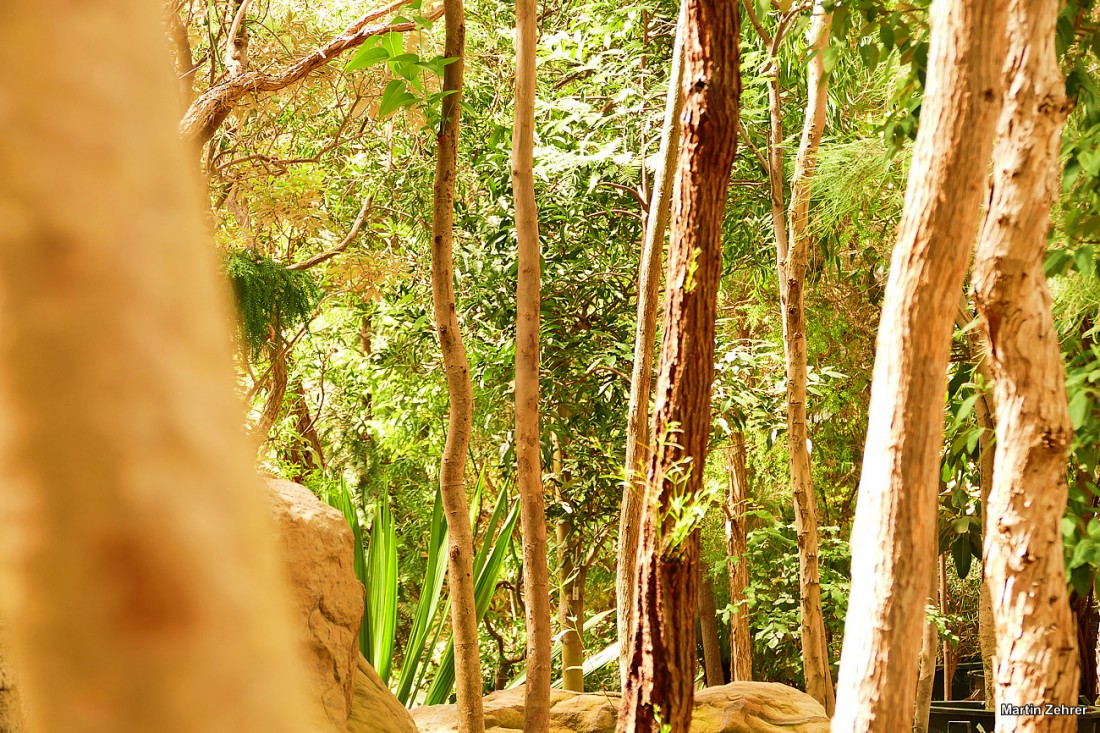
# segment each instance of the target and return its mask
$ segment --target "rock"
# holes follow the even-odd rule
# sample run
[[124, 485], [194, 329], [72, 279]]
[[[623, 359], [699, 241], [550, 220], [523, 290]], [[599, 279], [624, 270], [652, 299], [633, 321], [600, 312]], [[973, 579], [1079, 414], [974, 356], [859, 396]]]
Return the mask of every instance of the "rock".
[[417, 728], [409, 712], [388, 689], [375, 671], [360, 654], [355, 682], [351, 712], [347, 728], [348, 733], [417, 733]]
[[299, 612], [301, 631], [306, 641], [307, 666], [318, 688], [317, 694], [327, 720], [319, 733], [418, 733], [409, 714], [359, 652], [358, 637], [364, 605], [364, 591], [354, 572], [354, 537], [343, 515], [320, 500], [309, 490], [295, 483], [269, 478], [267, 483], [273, 498], [273, 507], [293, 597]]
[[267, 483], [273, 498], [273, 508], [290, 582], [292, 596], [299, 612], [300, 628], [305, 638], [307, 667], [318, 688], [318, 695], [333, 732], [344, 733], [347, 727], [359, 665], [358, 635], [364, 606], [364, 590], [354, 573], [353, 536], [343, 515], [320, 500], [308, 489], [287, 481], [268, 479]]
[[[691, 733], [829, 733], [829, 720], [822, 706], [809, 695], [781, 684], [756, 682], [736, 682], [730, 684], [696, 691]], [[614, 733], [619, 697], [618, 693], [572, 693], [553, 689], [551, 693], [550, 733]], [[523, 687], [490, 694], [484, 701], [486, 733], [516, 733], [523, 730]], [[421, 733], [452, 733], [457, 730], [454, 705], [441, 705], [413, 709], [412, 716]]]

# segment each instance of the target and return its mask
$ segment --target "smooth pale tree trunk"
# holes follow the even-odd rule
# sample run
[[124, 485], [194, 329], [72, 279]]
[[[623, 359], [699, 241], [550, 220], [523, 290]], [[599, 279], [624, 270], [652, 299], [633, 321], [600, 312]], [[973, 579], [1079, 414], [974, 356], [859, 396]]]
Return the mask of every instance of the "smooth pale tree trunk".
[[[938, 632], [935, 624], [925, 611], [920, 656], [915, 709], [912, 727], [913, 733], [928, 733], [930, 711], [936, 668]], [[934, 572], [926, 606], [935, 606], [939, 581], [938, 580], [939, 572]]]
[[697, 595], [698, 536], [692, 523], [672, 513], [676, 503], [701, 501], [703, 473], [711, 427], [710, 403], [713, 374], [716, 305], [721, 269], [721, 229], [731, 167], [735, 153], [739, 95], [739, 5], [727, 0], [685, 0], [682, 137], [677, 164], [664, 308], [663, 335], [652, 430], [654, 446], [648, 464], [637, 572], [636, 621], [632, 626], [629, 673], [618, 722], [619, 733], [658, 733], [665, 725], [677, 732], [690, 730], [696, 650], [694, 629]]
[[744, 437], [740, 431], [735, 431], [731, 436], [728, 452], [728, 469], [729, 484], [727, 500], [725, 530], [728, 555], [736, 560], [729, 566], [729, 578], [730, 598], [735, 610], [731, 616], [730, 641], [731, 660], [730, 667], [730, 681], [752, 681], [752, 640], [746, 606], [737, 604], [744, 600], [749, 581], [746, 539], [749, 484]]
[[719, 686], [724, 684], [724, 674], [722, 666], [721, 649], [717, 623], [717, 612], [713, 584], [709, 575], [710, 570], [705, 561], [700, 560], [699, 572], [700, 572], [698, 609], [700, 638], [703, 644], [705, 681], [705, 686]]
[[545, 733], [549, 726], [549, 699], [551, 683], [551, 629], [547, 550], [547, 532], [541, 470], [538, 392], [539, 381], [540, 253], [538, 218], [534, 192], [533, 152], [537, 27], [537, 0], [516, 0], [516, 53], [515, 110], [511, 160], [518, 247], [517, 327], [515, 391], [517, 478], [520, 493], [524, 567], [524, 587], [527, 639], [527, 675], [525, 687], [525, 733]]
[[662, 259], [680, 136], [680, 114], [683, 98], [681, 85], [684, 25], [684, 11], [682, 6], [677, 26], [665, 113], [658, 156], [659, 160], [648, 210], [643, 249], [640, 262], [636, 329], [628, 422], [624, 487], [621, 507], [616, 582], [617, 633], [620, 646], [620, 682], [624, 690], [627, 678], [629, 641], [634, 611], [636, 558], [640, 530], [646, 465], [651, 446], [649, 432], [651, 385]]
[[953, 321], [977, 225], [1000, 101], [1006, 0], [933, 0], [927, 84], [903, 210], [880, 322], [862, 472], [852, 537], [852, 582], [833, 729], [837, 733], [897, 733], [911, 726], [923, 618], [914, 611], [923, 605], [933, 568], [933, 554], [923, 551], [936, 543], [937, 493], [947, 369]]
[[[175, 128], [178, 90], [161, 31], [161, 9], [147, 0], [43, 1], [3, 4], [0, 13], [0, 207], [0, 372], [0, 460], [6, 480], [0, 495], [0, 603], [20, 669], [20, 691], [35, 733], [301, 733], [319, 724], [306, 700], [308, 690], [265, 491], [255, 473], [240, 400], [235, 396], [229, 291], [218, 272], [215, 248], [202, 223], [201, 187]], [[56, 54], [58, 24], [65, 29], [66, 53]]]
[[[809, 206], [818, 150], [824, 128], [827, 103], [827, 75], [824, 68], [824, 52], [829, 42], [831, 15], [818, 0], [808, 33], [808, 44], [812, 55], [808, 62], [808, 96], [800, 145], [795, 159], [788, 216], [775, 221], [775, 228], [788, 227], [787, 236], [777, 236], [777, 266], [785, 348], [789, 465], [799, 557], [802, 655], [807, 692], [824, 705], [830, 715], [835, 703], [824, 624], [819, 581], [817, 508], [812, 479], [807, 426], [807, 351], [804, 291], [809, 252]], [[769, 147], [769, 162], [773, 207], [782, 206], [783, 188], [781, 117], [778, 72], [776, 67], [770, 98], [773, 135]]]
[[584, 692], [584, 675], [583, 671], [584, 651], [581, 631], [583, 627], [583, 590], [577, 586], [580, 579], [580, 571], [575, 561], [578, 549], [576, 545], [578, 536], [571, 521], [557, 522], [556, 531], [560, 554], [559, 576], [560, 584], [558, 613], [561, 630], [562, 656], [562, 688], [571, 691]]
[[[562, 653], [562, 688], [569, 691], [584, 692], [584, 650], [583, 646], [584, 588], [586, 569], [583, 562], [578, 564], [577, 560], [580, 555], [580, 534], [576, 532], [573, 521], [568, 516], [558, 521], [555, 528], [559, 559], [558, 566], [559, 591], [558, 596], [558, 613]], [[561, 489], [569, 480], [563, 465], [563, 443], [568, 443], [568, 439], [560, 439], [552, 432], [553, 460], [557, 499], [559, 503], [564, 501]]]
[[[1073, 704], [1077, 701], [1079, 661], [1064, 572], [1060, 524], [1067, 498], [1066, 462], [1073, 430], [1068, 413], [1064, 369], [1043, 267], [1052, 203], [1060, 191], [1059, 154], [1062, 124], [1070, 108], [1054, 47], [1058, 5], [1040, 0], [1012, 0], [1009, 4], [1007, 86], [994, 154], [992, 195], [979, 240], [973, 278], [976, 303], [991, 343], [990, 360], [994, 375], [996, 414], [996, 452], [984, 564], [991, 595], [997, 642], [996, 696], [999, 704]], [[999, 715], [997, 731], [1075, 731], [1074, 716]]]
[[473, 571], [473, 543], [465, 485], [465, 469], [472, 425], [472, 389], [467, 358], [456, 310], [452, 248], [456, 169], [464, 64], [465, 26], [463, 0], [446, 0], [445, 56], [458, 59], [444, 69], [443, 90], [455, 92], [443, 98], [442, 119], [437, 137], [437, 161], [433, 193], [432, 282], [434, 315], [443, 357], [448, 389], [449, 407], [448, 427], [440, 472], [441, 494], [448, 525], [448, 582], [455, 655], [456, 696], [459, 733], [479, 733], [484, 730], [482, 683]]

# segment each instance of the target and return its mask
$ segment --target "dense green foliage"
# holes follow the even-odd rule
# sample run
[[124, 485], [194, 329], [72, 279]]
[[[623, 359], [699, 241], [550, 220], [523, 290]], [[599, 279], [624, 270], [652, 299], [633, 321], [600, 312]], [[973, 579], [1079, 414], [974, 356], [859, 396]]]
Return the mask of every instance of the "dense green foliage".
[[[360, 533], [362, 576], [370, 592], [363, 648], [405, 703], [444, 700], [450, 691], [442, 551], [447, 535], [436, 493], [449, 404], [431, 309], [428, 242], [442, 68], [442, 30], [417, 1], [387, 21], [412, 23], [411, 32], [380, 34], [293, 87], [247, 101], [217, 131], [205, 160], [215, 228], [241, 312], [241, 382], [256, 417], [272, 392], [272, 343], [287, 344], [285, 397], [259, 457], [269, 470], [291, 477], [313, 470], [312, 485], [340, 507]], [[677, 9], [673, 1], [550, 0], [540, 4], [535, 169], [542, 250], [542, 446], [549, 521], [563, 532], [550, 557], [571, 554], [587, 607], [586, 653], [593, 656], [611, 644], [615, 548], [633, 348], [639, 251], [654, 168]], [[832, 86], [811, 205], [812, 243], [806, 295], [810, 371], [809, 434], [820, 518], [823, 604], [831, 652], [838, 659], [851, 550], [848, 544], [860, 471], [876, 328], [921, 105], [928, 50], [927, 0], [836, 0], [827, 62]], [[765, 32], [789, 29], [774, 61], [750, 22], [742, 33], [742, 133], [724, 224], [712, 459], [705, 468], [709, 495], [719, 506], [727, 482], [725, 456], [731, 431], [744, 432], [752, 489], [747, 557], [727, 558], [718, 507], [713, 508], [702, 533], [722, 608], [728, 599], [726, 569], [730, 561], [746, 562], [752, 575], [748, 599], [758, 678], [800, 684], [797, 567], [788, 479], [783, 352], [767, 174], [759, 156], [768, 149], [767, 75], [779, 74], [787, 164], [790, 169], [804, 114], [807, 13], [785, 0], [753, 0]], [[509, 162], [514, 64], [511, 5], [485, 0], [468, 0], [466, 78], [457, 180], [454, 284], [474, 389], [474, 430], [468, 469], [479, 558], [478, 607], [485, 686], [501, 686], [521, 674], [524, 640], [519, 553], [509, 489], [515, 472], [513, 392], [517, 263]], [[1100, 429], [1100, 72], [1100, 23], [1090, 1], [1065, 2], [1058, 44], [1074, 106], [1063, 137], [1064, 180], [1048, 261], [1076, 434], [1068, 476], [1072, 495], [1063, 528], [1072, 588], [1088, 597], [1100, 562], [1100, 518], [1096, 517]], [[946, 396], [940, 546], [952, 558], [951, 607], [943, 631], [974, 650], [977, 564], [982, 540], [975, 399], [985, 388], [959, 332]], [[364, 10], [359, 2], [270, 0], [246, 17], [252, 67], [283, 68], [336, 35]], [[201, 90], [219, 77], [230, 3], [211, 1], [186, 13]], [[361, 231], [348, 248], [310, 270], [288, 270], [344, 240], [363, 201], [370, 202]], [[593, 662], [589, 686], [615, 687], [618, 676]], [[306, 444], [316, 463], [298, 466]]]

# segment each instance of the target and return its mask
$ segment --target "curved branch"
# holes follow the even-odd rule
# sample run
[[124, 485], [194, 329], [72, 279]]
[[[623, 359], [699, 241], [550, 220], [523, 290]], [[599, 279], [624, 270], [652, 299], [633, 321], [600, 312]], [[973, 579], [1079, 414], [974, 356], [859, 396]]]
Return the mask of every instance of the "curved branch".
[[[370, 12], [351, 24], [342, 34], [303, 58], [281, 73], [246, 72], [230, 78], [210, 88], [193, 102], [180, 123], [180, 131], [185, 139], [199, 146], [208, 142], [222, 122], [247, 94], [276, 92], [299, 81], [318, 68], [327, 64], [342, 53], [362, 45], [369, 37], [391, 32], [409, 32], [417, 29], [416, 23], [410, 22], [369, 26], [368, 24], [408, 4], [412, 0], [395, 0], [384, 8]], [[441, 7], [424, 15], [430, 20], [438, 19], [442, 14]]]
[[312, 268], [329, 260], [346, 250], [355, 239], [363, 225], [367, 213], [373, 200], [373, 196], [365, 199], [350, 231], [336, 247], [309, 258], [301, 262], [290, 265], [286, 269], [290, 271], [300, 271]]

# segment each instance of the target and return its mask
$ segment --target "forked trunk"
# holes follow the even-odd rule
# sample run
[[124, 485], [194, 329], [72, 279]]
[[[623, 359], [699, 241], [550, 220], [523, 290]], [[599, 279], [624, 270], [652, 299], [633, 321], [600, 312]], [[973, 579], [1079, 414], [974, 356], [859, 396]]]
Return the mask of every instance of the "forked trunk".
[[[21, 696], [36, 733], [99, 731], [156, 731], [160, 733], [298, 733], [319, 728], [309, 714], [291, 609], [264, 489], [257, 478], [234, 389], [230, 297], [202, 217], [201, 186], [174, 125], [179, 96], [161, 33], [159, 3], [140, 0], [73, 2], [4, 3], [0, 18], [0, 218], [0, 384], [3, 430], [0, 461], [7, 480], [0, 494], [4, 621], [19, 664]], [[65, 27], [66, 54], [55, 51], [58, 27]]]
[[442, 116], [437, 141], [438, 150], [433, 197], [431, 264], [434, 317], [443, 356], [449, 399], [448, 427], [440, 472], [441, 494], [448, 525], [448, 583], [454, 644], [456, 696], [459, 733], [481, 733], [484, 729], [481, 670], [473, 572], [473, 543], [465, 485], [465, 470], [472, 425], [472, 389], [466, 352], [461, 335], [456, 306], [452, 250], [456, 168], [463, 78], [465, 29], [463, 0], [445, 0], [446, 21], [445, 56], [458, 59], [444, 69], [443, 90], [455, 92], [442, 98]]
[[677, 165], [670, 254], [666, 282], [662, 346], [651, 435], [654, 446], [648, 464], [637, 572], [636, 620], [631, 634], [629, 674], [618, 723], [619, 733], [657, 733], [665, 726], [686, 733], [690, 726], [696, 653], [694, 628], [697, 593], [698, 541], [694, 522], [675, 511], [675, 506], [701, 501], [703, 473], [711, 427], [710, 402], [713, 371], [716, 305], [721, 268], [721, 229], [731, 167], [736, 147], [737, 111], [739, 92], [739, 4], [725, 0], [685, 0], [682, 137]]
[[617, 634], [620, 647], [620, 683], [624, 690], [627, 678], [629, 641], [634, 612], [636, 556], [641, 523], [645, 470], [651, 446], [649, 431], [651, 384], [661, 268], [680, 133], [680, 114], [683, 97], [681, 85], [684, 24], [684, 11], [681, 7], [676, 36], [659, 153], [660, 162], [655, 175], [652, 195], [649, 203], [644, 242], [640, 263], [637, 314], [626, 451], [626, 475], [621, 506], [616, 583]]
[[515, 111], [512, 147], [512, 175], [518, 248], [517, 323], [515, 391], [517, 478], [520, 494], [523, 541], [524, 587], [527, 639], [527, 673], [525, 689], [525, 733], [545, 733], [549, 726], [549, 701], [551, 682], [551, 633], [545, 504], [542, 487], [538, 398], [539, 381], [540, 253], [538, 218], [534, 192], [533, 151], [537, 26], [536, 22], [537, 0], [516, 0], [516, 56]]
[[[1035, 705], [1040, 714], [1046, 704], [1076, 704], [1079, 668], [1075, 629], [1068, 602], [1060, 528], [1067, 497], [1066, 461], [1073, 431], [1068, 412], [1064, 369], [1043, 267], [1052, 203], [1060, 191], [1059, 156], [1062, 124], [1070, 108], [1055, 51], [1058, 4], [1042, 0], [1009, 1], [1007, 87], [993, 160], [993, 188], [975, 259], [973, 282], [978, 310], [988, 331], [996, 397], [996, 457], [989, 503], [989, 531], [985, 546], [985, 571], [992, 598], [997, 644], [996, 692], [999, 704]], [[998, 715], [998, 732], [1075, 731], [1076, 717], [1035, 714], [1027, 707], [1022, 715]]]
[[726, 532], [727, 553], [733, 560], [729, 568], [730, 603], [735, 607], [730, 622], [730, 681], [752, 681], [752, 640], [746, 606], [742, 603], [749, 583], [746, 540], [749, 485], [744, 437], [740, 431], [735, 431], [731, 436], [728, 454], [728, 468], [729, 488], [727, 500], [725, 534]]
[[853, 553], [851, 594], [846, 624], [836, 711], [831, 728], [837, 733], [898, 733], [912, 724], [923, 616], [916, 612], [927, 596], [934, 558], [922, 550], [936, 543], [938, 470], [943, 431], [943, 404], [952, 327], [978, 219], [1000, 101], [1006, 0], [933, 0], [927, 84], [904, 204], [880, 322], [861, 480], [851, 545], [875, 550]]

